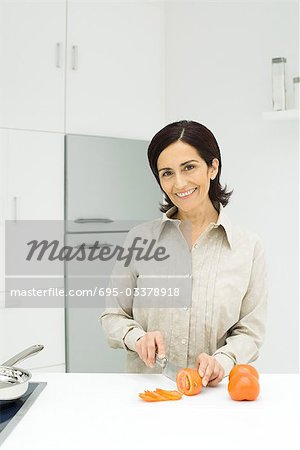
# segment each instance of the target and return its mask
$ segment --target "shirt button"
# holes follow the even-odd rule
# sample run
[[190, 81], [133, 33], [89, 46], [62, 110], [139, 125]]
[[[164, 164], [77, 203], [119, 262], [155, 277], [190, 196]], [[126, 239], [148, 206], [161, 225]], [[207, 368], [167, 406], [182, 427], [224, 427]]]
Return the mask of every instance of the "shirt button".
[[199, 246], [200, 245], [196, 244], [195, 243], [194, 248], [198, 248]]
[[182, 339], [181, 343], [184, 344], [186, 344], [186, 340], [184, 339]]

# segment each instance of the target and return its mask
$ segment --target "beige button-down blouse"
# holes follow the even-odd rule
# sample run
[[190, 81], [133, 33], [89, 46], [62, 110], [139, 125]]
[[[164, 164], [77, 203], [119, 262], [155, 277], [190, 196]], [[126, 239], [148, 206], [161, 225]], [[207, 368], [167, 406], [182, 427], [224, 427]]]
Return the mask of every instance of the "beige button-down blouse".
[[[136, 237], [147, 239], [149, 243], [155, 240], [154, 248], [163, 247], [169, 257], [161, 261], [146, 261], [133, 258], [127, 268], [122, 260], [116, 262], [110, 280], [110, 287], [115, 289], [117, 296], [106, 298], [107, 307], [101, 316], [100, 320], [110, 346], [114, 348], [124, 348], [127, 352], [127, 372], [158, 373], [162, 370], [156, 367], [152, 369], [146, 366], [135, 351], [135, 342], [148, 331], [161, 331], [164, 337], [167, 358], [178, 367], [195, 367], [197, 356], [203, 352], [214, 356], [224, 368], [226, 377], [234, 364], [248, 363], [257, 359], [265, 334], [267, 294], [267, 283], [265, 259], [263, 246], [259, 237], [253, 233], [244, 230], [232, 223], [221, 205], [217, 223], [211, 223], [192, 246], [191, 223], [171, 218], [177, 211], [177, 207], [172, 207], [162, 218], [138, 225], [131, 229], [127, 235], [123, 248], [128, 249]], [[164, 296], [162, 287], [173, 295], [176, 287], [181, 291], [179, 296]], [[134, 288], [138, 288], [135, 292], [139, 291], [139, 295], [134, 295]], [[158, 288], [155, 295], [151, 288]], [[145, 297], [140, 295], [144, 288]]]

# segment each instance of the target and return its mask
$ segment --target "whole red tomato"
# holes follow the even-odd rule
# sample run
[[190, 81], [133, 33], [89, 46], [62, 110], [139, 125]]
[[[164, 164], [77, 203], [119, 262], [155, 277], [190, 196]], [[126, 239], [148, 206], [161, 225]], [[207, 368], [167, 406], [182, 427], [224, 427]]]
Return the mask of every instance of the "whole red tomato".
[[228, 386], [228, 390], [230, 397], [234, 400], [240, 401], [247, 400], [251, 401], [256, 400], [258, 396], [260, 391], [260, 387], [259, 383], [258, 378], [250, 373], [244, 374], [238, 373], [234, 376], [231, 376]]
[[259, 374], [256, 369], [252, 366], [248, 364], [238, 364], [233, 367], [229, 374], [229, 382], [231, 378], [236, 375], [247, 375], [249, 374], [254, 375], [259, 381]]

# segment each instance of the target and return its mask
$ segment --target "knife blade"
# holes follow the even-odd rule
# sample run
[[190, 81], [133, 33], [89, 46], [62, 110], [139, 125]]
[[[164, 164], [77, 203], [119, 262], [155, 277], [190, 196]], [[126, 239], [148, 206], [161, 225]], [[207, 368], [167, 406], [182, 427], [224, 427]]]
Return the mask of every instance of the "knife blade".
[[155, 362], [157, 366], [162, 368], [162, 374], [170, 379], [175, 382], [176, 382], [176, 378], [177, 374], [180, 369], [180, 368], [171, 363], [166, 357], [164, 358], [159, 358], [157, 354]]

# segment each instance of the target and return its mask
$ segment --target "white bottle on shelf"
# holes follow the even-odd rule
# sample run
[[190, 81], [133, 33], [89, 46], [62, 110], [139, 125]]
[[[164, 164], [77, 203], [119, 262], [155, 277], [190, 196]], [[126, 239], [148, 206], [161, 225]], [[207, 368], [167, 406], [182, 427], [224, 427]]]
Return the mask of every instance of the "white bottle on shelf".
[[272, 89], [273, 111], [279, 111], [286, 110], [286, 91], [285, 72], [285, 68], [286, 58], [282, 57], [272, 58]]

